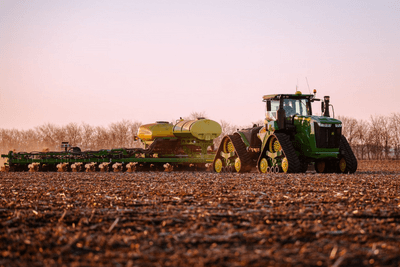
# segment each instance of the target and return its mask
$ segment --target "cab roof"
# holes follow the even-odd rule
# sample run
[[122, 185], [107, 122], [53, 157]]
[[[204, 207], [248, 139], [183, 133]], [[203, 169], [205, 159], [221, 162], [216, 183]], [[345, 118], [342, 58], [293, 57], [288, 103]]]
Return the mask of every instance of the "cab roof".
[[264, 95], [263, 98], [264, 101], [269, 100], [278, 100], [282, 98], [287, 99], [311, 99], [315, 97], [314, 95], [310, 94], [305, 94], [298, 93], [294, 94], [278, 94]]

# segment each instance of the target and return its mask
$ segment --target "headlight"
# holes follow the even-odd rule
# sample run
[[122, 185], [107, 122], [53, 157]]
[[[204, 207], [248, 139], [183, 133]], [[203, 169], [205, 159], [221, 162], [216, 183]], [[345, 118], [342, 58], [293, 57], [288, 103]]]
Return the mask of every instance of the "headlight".
[[342, 124], [335, 124], [335, 127], [340, 128], [342, 127]]
[[318, 123], [319, 127], [331, 127], [331, 124]]

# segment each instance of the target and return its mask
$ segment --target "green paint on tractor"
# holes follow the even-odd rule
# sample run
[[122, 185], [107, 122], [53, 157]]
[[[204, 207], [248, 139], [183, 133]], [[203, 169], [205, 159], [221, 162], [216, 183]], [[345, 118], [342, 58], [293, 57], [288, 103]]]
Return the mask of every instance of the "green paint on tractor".
[[[313, 116], [311, 103], [322, 100], [316, 98], [315, 94], [303, 94], [297, 92], [293, 94], [276, 94], [264, 95], [263, 100], [266, 104], [265, 122], [263, 126], [255, 126], [251, 128], [239, 130], [231, 135], [223, 137], [220, 148], [218, 149], [214, 164], [219, 158], [224, 164], [218, 167], [218, 171], [228, 171], [235, 170], [242, 173], [256, 167], [261, 172], [290, 172], [295, 173], [307, 171], [310, 164], [314, 165], [317, 172], [354, 173], [357, 168], [357, 161], [346, 139], [342, 134], [342, 121], [330, 117], [330, 109], [329, 96], [325, 96], [321, 104], [322, 116]], [[231, 142], [235, 153], [231, 156], [227, 155], [222, 145]], [[243, 169], [237, 168], [239, 160]]]

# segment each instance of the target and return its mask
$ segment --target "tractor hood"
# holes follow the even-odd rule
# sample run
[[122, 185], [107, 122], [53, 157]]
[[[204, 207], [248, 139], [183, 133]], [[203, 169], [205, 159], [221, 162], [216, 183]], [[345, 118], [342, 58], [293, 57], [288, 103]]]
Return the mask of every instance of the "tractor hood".
[[319, 124], [342, 124], [342, 122], [341, 121], [330, 117], [320, 116], [311, 116], [311, 122], [317, 122]]

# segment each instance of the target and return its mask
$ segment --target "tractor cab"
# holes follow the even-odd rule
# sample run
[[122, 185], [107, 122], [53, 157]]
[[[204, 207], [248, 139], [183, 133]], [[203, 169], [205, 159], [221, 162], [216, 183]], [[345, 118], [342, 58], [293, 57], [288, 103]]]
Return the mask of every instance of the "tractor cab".
[[284, 94], [266, 95], [263, 97], [263, 101], [266, 102], [266, 125], [269, 122], [277, 122], [278, 129], [284, 129], [290, 122], [294, 116], [311, 116], [312, 112], [311, 103], [314, 101], [319, 101], [319, 99], [315, 99], [315, 95], [304, 95], [297, 91], [296, 94]]

